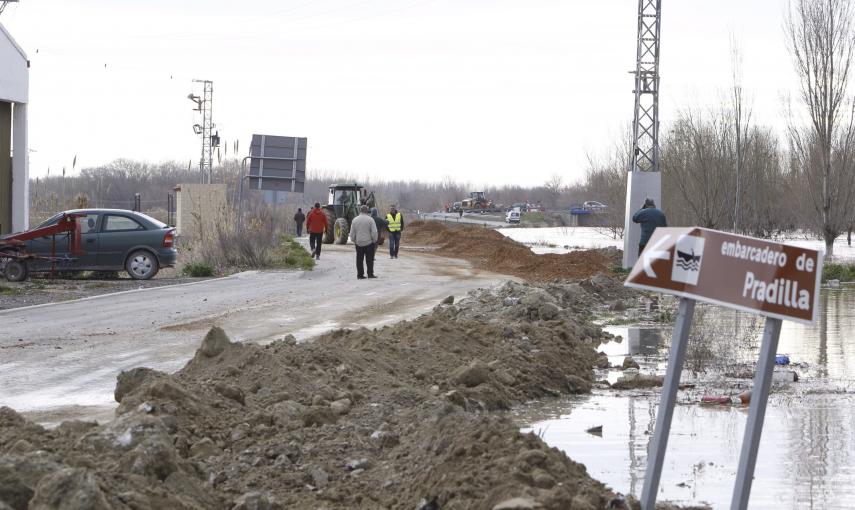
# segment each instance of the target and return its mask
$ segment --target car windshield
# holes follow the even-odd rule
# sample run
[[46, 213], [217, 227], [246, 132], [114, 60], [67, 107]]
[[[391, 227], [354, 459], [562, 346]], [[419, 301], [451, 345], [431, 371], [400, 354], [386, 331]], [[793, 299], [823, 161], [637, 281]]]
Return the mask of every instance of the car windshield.
[[39, 224], [36, 228], [41, 228], [52, 225], [56, 223], [63, 213], [59, 213]]

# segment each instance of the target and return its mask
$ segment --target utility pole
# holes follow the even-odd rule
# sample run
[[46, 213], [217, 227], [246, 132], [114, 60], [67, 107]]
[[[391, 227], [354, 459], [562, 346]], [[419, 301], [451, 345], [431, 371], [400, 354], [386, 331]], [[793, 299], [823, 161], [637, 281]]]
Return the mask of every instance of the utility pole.
[[635, 70], [629, 72], [634, 75], [634, 110], [632, 130], [632, 146], [628, 169], [624, 239], [624, 267], [632, 267], [637, 259], [640, 234], [640, 228], [631, 221], [633, 212], [638, 209], [646, 198], [652, 198], [661, 209], [661, 185], [659, 139], [659, 70], [661, 7], [661, 0], [639, 0], [638, 8], [637, 41], [637, 58]]
[[187, 97], [196, 104], [194, 111], [200, 112], [202, 123], [193, 125], [194, 133], [201, 136], [201, 146], [200, 169], [202, 181], [206, 183], [211, 183], [212, 175], [212, 147], [219, 146], [219, 138], [218, 134], [212, 134], [214, 126], [212, 119], [212, 102], [213, 86], [212, 81], [193, 79], [193, 83], [203, 83], [203, 93], [201, 97], [191, 93]]

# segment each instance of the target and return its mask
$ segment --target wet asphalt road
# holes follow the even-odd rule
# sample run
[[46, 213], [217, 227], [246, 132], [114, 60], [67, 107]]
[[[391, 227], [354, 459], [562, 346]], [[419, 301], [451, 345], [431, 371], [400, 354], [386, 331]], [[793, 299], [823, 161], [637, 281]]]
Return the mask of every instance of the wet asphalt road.
[[75, 301], [0, 311], [0, 406], [10, 406], [43, 423], [55, 423], [64, 418], [106, 418], [115, 406], [112, 396], [117, 374], [122, 370], [143, 366], [174, 372], [191, 358], [209, 326], [222, 326], [233, 340], [267, 342], [291, 333], [301, 340], [338, 327], [379, 326], [420, 315], [450, 294], [460, 298], [471, 289], [492, 285], [507, 278], [473, 269], [467, 262], [402, 250], [399, 259], [391, 260], [381, 246], [376, 265], [377, 280], [356, 280], [354, 246], [326, 246], [314, 271], [248, 272], [202, 282], [109, 294]]

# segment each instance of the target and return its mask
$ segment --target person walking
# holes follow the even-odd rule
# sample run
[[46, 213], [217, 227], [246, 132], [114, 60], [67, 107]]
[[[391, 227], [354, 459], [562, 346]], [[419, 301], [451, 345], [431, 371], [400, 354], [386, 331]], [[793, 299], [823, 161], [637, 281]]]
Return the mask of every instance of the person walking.
[[374, 271], [374, 254], [378, 237], [378, 230], [375, 221], [369, 214], [369, 209], [367, 205], [360, 206], [360, 214], [351, 222], [350, 239], [356, 246], [356, 257], [357, 279], [365, 279], [364, 262], [367, 267], [367, 278], [376, 278]]
[[646, 198], [643, 207], [633, 215], [632, 220], [635, 223], [639, 223], [641, 227], [641, 236], [639, 242], [639, 256], [650, 239], [654, 231], [658, 227], [667, 227], [666, 215], [660, 209], [656, 208], [654, 200], [650, 198]]
[[389, 241], [390, 259], [397, 259], [400, 242], [401, 234], [404, 228], [404, 222], [402, 214], [398, 212], [395, 205], [391, 205], [390, 211], [386, 216], [386, 221], [388, 226], [389, 236]]
[[326, 215], [320, 206], [319, 202], [316, 202], [313, 209], [309, 213], [306, 218], [306, 227], [309, 234], [309, 243], [311, 251], [311, 255], [318, 261], [320, 257], [323, 235], [328, 226], [328, 223]]
[[384, 229], [388, 229], [387, 221], [379, 216], [379, 210], [375, 207], [371, 207], [371, 216], [375, 223], [378, 230], [378, 239], [375, 246], [374, 254], [374, 258], [376, 258], [376, 253], [382, 241], [380, 236]]
[[294, 219], [296, 227], [296, 237], [301, 237], [302, 235], [303, 224], [306, 218], [302, 210], [302, 208], [298, 208], [297, 212], [294, 216]]

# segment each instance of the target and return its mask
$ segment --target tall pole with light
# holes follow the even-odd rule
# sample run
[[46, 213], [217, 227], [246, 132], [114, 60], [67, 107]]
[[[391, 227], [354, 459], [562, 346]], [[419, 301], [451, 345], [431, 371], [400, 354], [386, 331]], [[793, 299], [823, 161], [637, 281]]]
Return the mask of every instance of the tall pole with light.
[[200, 169], [202, 181], [206, 183], [211, 183], [212, 179], [212, 147], [219, 147], [220, 141], [218, 134], [213, 132], [214, 124], [212, 120], [212, 103], [213, 85], [211, 80], [198, 80], [194, 79], [193, 83], [203, 83], [203, 92], [201, 97], [192, 93], [187, 96], [197, 106], [193, 109], [201, 114], [201, 124], [197, 123], [193, 125], [194, 133], [201, 136], [201, 146]]
[[659, 139], [659, 67], [661, 12], [661, 0], [639, 0], [637, 32], [637, 60], [635, 70], [629, 72], [634, 75], [634, 110], [631, 147], [628, 170], [624, 238], [624, 255], [623, 264], [625, 268], [631, 268], [637, 260], [640, 236], [640, 227], [632, 222], [632, 215], [647, 198], [651, 198], [661, 208], [661, 185]]

